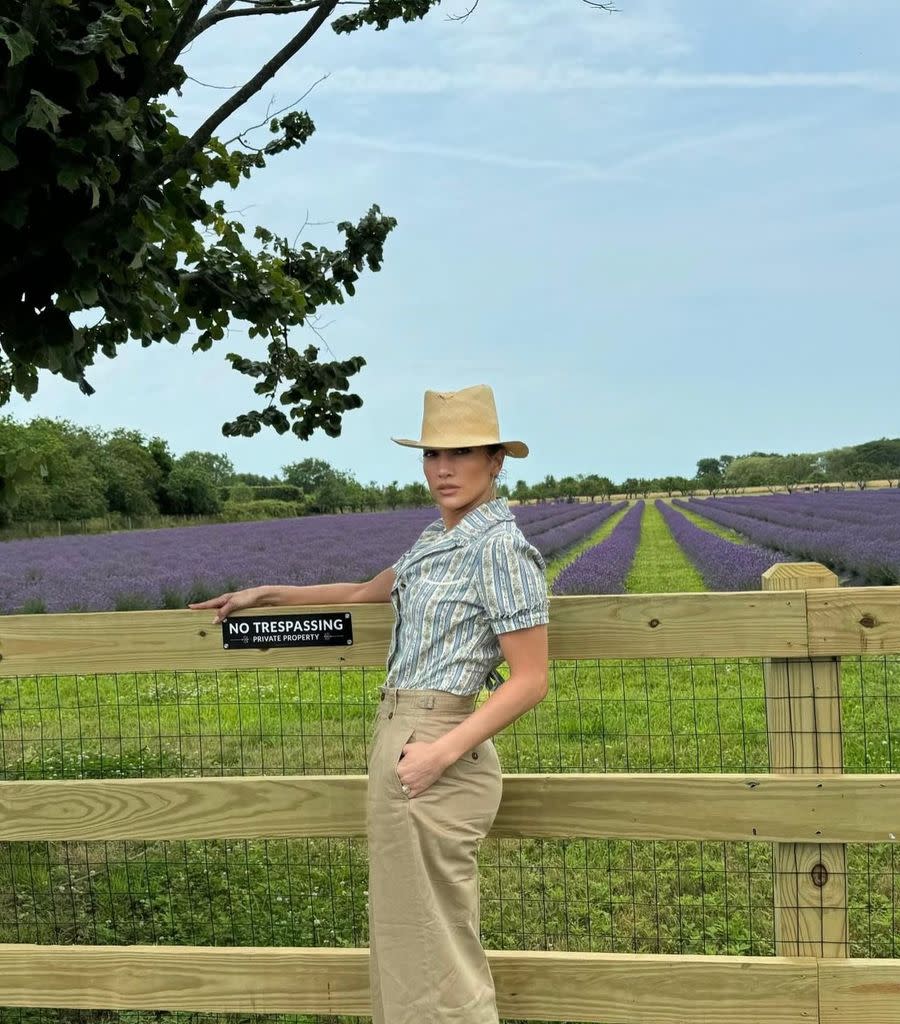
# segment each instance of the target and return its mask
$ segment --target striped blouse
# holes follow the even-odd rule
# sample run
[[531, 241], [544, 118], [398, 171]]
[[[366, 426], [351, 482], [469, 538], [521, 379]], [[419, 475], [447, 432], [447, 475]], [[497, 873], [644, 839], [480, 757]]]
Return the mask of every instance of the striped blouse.
[[549, 622], [549, 608], [544, 558], [523, 536], [505, 498], [495, 498], [471, 510], [449, 531], [440, 519], [426, 527], [414, 545], [392, 565], [396, 576], [391, 596], [395, 617], [387, 663], [386, 685], [407, 688], [438, 689], [460, 694], [477, 693], [483, 685], [492, 690], [502, 679], [495, 669], [504, 660], [497, 635]]

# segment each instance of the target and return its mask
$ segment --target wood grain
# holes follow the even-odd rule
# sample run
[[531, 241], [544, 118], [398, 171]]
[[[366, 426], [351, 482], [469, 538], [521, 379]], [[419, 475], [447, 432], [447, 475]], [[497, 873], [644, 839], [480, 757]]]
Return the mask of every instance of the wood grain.
[[[503, 797], [491, 834], [500, 837], [595, 837], [599, 838], [713, 840], [807, 843], [886, 842], [900, 833], [900, 774], [877, 775], [609, 774], [515, 774], [503, 776]], [[0, 841], [170, 840], [216, 838], [364, 836], [367, 776], [265, 776], [94, 780], [0, 781]]]
[[[0, 1006], [130, 1009], [156, 1009], [219, 1012], [369, 1014], [368, 949], [144, 946], [139, 947], [22, 945], [0, 945]], [[774, 958], [506, 951], [488, 951], [501, 1016], [623, 1024], [811, 1024], [817, 1020], [817, 962]]]
[[[804, 658], [771, 659], [764, 662], [770, 770], [801, 775], [828, 773], [841, 774], [843, 766], [840, 688], [841, 670], [839, 657], [812, 656]], [[775, 937], [777, 954], [788, 956], [848, 957], [849, 935], [846, 838], [822, 831], [814, 843], [776, 844], [774, 851], [775, 873]], [[763, 575], [763, 588], [776, 591], [805, 587], [808, 610], [818, 592], [832, 592], [838, 582], [835, 574], [821, 565], [784, 563], [773, 566]]]

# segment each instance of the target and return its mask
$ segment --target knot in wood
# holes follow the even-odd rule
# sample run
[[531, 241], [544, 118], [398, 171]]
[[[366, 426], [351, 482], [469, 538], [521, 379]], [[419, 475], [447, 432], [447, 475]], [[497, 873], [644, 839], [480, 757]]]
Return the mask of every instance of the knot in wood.
[[859, 620], [859, 624], [863, 627], [868, 629], [874, 627], [878, 622], [872, 614], [866, 614]]
[[824, 864], [818, 863], [811, 868], [810, 875], [811, 879], [814, 885], [818, 887], [823, 887], [827, 882], [829, 877], [827, 869]]
[[653, 618], [648, 623], [651, 628], [656, 628], [660, 623], [658, 619], [654, 618]]

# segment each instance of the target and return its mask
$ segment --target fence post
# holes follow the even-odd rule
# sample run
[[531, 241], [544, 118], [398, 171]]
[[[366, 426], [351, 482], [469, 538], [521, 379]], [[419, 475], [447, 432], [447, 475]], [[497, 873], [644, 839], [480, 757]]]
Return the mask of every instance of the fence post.
[[[800, 657], [764, 659], [764, 668], [770, 771], [781, 773], [841, 773], [843, 768], [840, 695], [840, 657]], [[775, 929], [776, 955], [840, 958], [849, 956], [846, 845], [833, 843], [775, 843], [774, 848]], [[806, 590], [837, 587], [836, 574], [818, 563], [778, 563], [762, 575], [763, 591]]]

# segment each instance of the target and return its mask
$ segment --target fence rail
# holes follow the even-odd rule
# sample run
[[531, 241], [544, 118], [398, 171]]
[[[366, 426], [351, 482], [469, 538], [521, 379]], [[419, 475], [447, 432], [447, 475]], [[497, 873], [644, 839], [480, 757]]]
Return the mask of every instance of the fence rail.
[[[827, 657], [900, 651], [900, 587], [801, 589], [811, 577], [807, 574], [794, 579], [797, 589], [755, 592], [551, 597], [550, 658], [556, 660], [695, 657]], [[100, 673], [144, 671], [321, 667], [366, 667], [382, 664], [387, 656], [392, 620], [390, 604], [358, 604], [352, 607], [353, 645], [346, 647], [267, 648], [223, 650], [221, 626], [212, 626], [207, 613], [180, 611], [79, 613], [0, 616], [0, 676], [64, 673]], [[278, 609], [284, 617], [308, 615], [309, 608]], [[346, 606], [322, 606], [317, 612], [346, 611]], [[782, 563], [800, 570], [804, 564]]]
[[[894, 842], [900, 834], [900, 774], [872, 775], [691, 774], [641, 773], [593, 774], [517, 774], [504, 776], [502, 801], [490, 835], [496, 837], [730, 841], [825, 844]], [[365, 837], [365, 776], [263, 776], [259, 777], [30, 781], [0, 783], [0, 836], [6, 841], [88, 841], [252, 838]]]
[[[849, 959], [847, 844], [895, 845], [900, 834], [900, 777], [888, 755], [889, 773], [843, 774], [841, 656], [900, 653], [900, 587], [840, 589], [822, 566], [786, 564], [768, 570], [759, 593], [553, 598], [550, 637], [552, 659], [763, 657], [765, 717], [770, 773], [508, 773], [492, 839], [718, 840], [772, 846], [775, 957], [579, 952], [525, 949], [488, 951], [501, 1014], [519, 1019], [603, 1021], [607, 1024], [725, 1024], [895, 1023], [900, 1017], [900, 960]], [[0, 942], [0, 1006], [367, 1014], [368, 1009], [367, 950], [361, 947], [34, 944]], [[13, 780], [0, 782], [0, 841], [8, 843], [231, 839], [274, 837], [365, 837], [365, 774]], [[384, 661], [391, 622], [388, 606], [352, 606], [354, 642], [349, 648], [224, 651], [221, 631], [196, 612], [156, 612], [0, 617], [0, 677], [184, 669], [207, 670], [317, 666], [369, 666]]]

